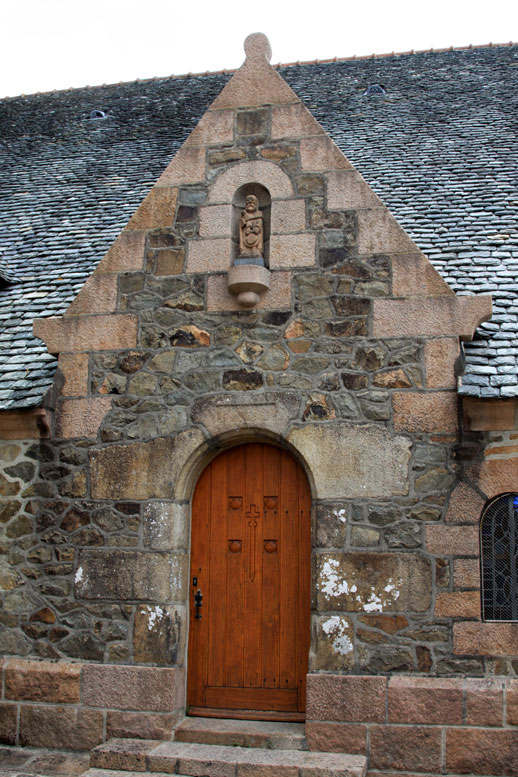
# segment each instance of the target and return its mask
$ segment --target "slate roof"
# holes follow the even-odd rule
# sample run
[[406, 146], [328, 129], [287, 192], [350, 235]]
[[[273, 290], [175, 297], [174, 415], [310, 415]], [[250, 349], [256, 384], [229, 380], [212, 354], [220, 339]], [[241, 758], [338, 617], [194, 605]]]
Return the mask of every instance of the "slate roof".
[[[285, 66], [279, 71], [456, 292], [460, 294], [493, 293], [494, 318], [480, 327], [475, 340], [466, 345], [466, 369], [460, 393], [485, 397], [518, 396], [518, 185], [518, 44]], [[159, 79], [0, 100], [0, 354], [0, 410], [37, 406], [52, 381], [57, 362], [30, 333], [34, 316], [61, 315], [175, 152], [230, 77], [225, 73]], [[387, 94], [363, 95], [369, 85], [383, 84]], [[106, 118], [90, 118], [94, 111], [104, 111]]]

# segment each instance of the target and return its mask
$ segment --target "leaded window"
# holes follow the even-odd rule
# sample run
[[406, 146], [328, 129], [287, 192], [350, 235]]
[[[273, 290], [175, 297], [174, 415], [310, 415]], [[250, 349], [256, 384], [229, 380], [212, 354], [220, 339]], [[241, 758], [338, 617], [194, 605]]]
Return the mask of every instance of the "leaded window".
[[518, 494], [508, 493], [497, 497], [490, 502], [482, 516], [480, 530], [482, 575], [482, 612], [484, 620], [511, 621], [518, 621]]

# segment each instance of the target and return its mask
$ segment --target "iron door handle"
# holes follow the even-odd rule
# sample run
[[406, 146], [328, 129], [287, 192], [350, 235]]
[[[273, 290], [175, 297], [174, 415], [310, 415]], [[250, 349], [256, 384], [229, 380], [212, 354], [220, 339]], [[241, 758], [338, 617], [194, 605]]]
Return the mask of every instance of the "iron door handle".
[[201, 591], [202, 590], [198, 589], [194, 596], [195, 608], [195, 619], [201, 619], [202, 617], [200, 612], [202, 605], [203, 596]]

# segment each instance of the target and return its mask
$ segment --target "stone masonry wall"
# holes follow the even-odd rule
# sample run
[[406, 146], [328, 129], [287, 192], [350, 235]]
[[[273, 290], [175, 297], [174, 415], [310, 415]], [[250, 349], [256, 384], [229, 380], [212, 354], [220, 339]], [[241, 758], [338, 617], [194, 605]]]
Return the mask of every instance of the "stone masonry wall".
[[[471, 584], [454, 598], [453, 554], [466, 559], [479, 554], [471, 528], [444, 527], [448, 497], [459, 477], [457, 403], [454, 371], [459, 336], [480, 317], [480, 299], [473, 314], [453, 295], [300, 103], [243, 110], [219, 109], [217, 101], [151, 192], [62, 320], [50, 319], [39, 324], [51, 351], [59, 351], [64, 382], [54, 444], [42, 446], [48, 500], [42, 506], [48, 541], [72, 558], [55, 571], [43, 598], [56, 617], [53, 641], [42, 633], [39, 650], [41, 655], [99, 661], [184, 664], [186, 627], [189, 502], [195, 477], [219, 446], [262, 436], [290, 446], [307, 464], [315, 495], [314, 569], [317, 581], [310, 666], [312, 671], [486, 673], [485, 659], [453, 655], [452, 619], [479, 617], [478, 592]], [[272, 197], [271, 286], [256, 311], [242, 311], [224, 287], [230, 254], [231, 201], [237, 187], [249, 179], [267, 186]], [[194, 461], [189, 485], [182, 470], [189, 457]], [[452, 532], [461, 532], [457, 549], [451, 545]], [[447, 548], [439, 539], [448, 531]]]
[[41, 484], [39, 480], [39, 467], [40, 451], [39, 444], [32, 441], [12, 441], [0, 443], [0, 654], [28, 655], [34, 648], [33, 639], [47, 632], [51, 611], [46, 608], [34, 589], [34, 582], [43, 576], [43, 564], [58, 566], [63, 559], [58, 557], [39, 534], [37, 528]]

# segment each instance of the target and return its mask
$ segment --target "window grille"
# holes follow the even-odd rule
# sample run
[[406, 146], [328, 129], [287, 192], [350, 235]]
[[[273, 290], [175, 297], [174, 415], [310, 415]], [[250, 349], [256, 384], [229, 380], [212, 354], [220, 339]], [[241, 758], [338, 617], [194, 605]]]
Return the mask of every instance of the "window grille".
[[518, 620], [518, 494], [511, 493], [497, 497], [488, 506], [482, 516], [480, 530], [482, 573], [482, 611], [484, 620], [513, 621]]

